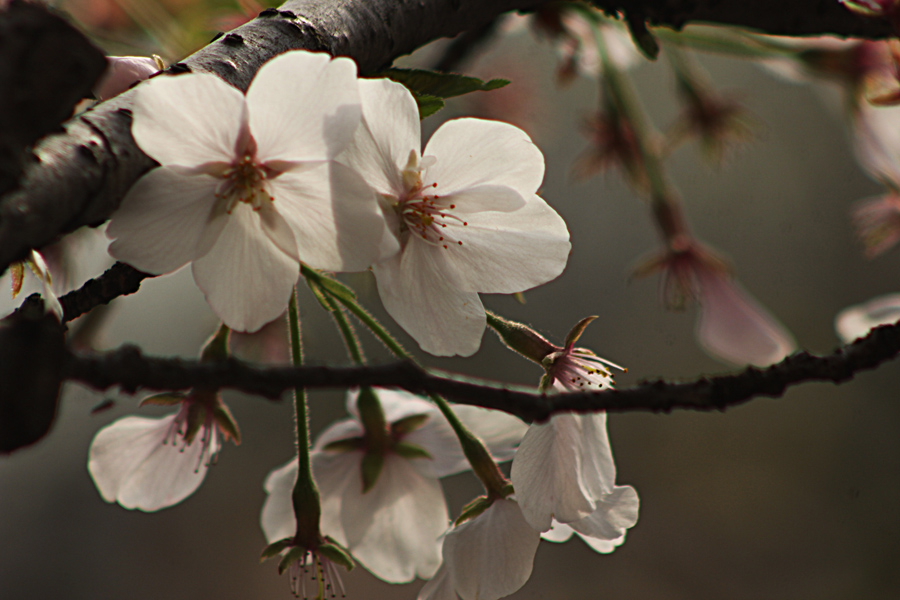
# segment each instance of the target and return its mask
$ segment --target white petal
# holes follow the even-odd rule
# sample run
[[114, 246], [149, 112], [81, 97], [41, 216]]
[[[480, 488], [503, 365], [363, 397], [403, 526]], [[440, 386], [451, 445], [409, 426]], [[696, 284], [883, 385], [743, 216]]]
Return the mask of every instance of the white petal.
[[876, 107], [862, 101], [857, 108], [858, 112], [855, 119], [855, 150], [860, 164], [877, 178], [886, 179], [896, 184], [900, 183], [900, 106]]
[[453, 229], [463, 244], [447, 250], [447, 261], [452, 262], [464, 289], [486, 293], [513, 293], [523, 291], [555, 279], [565, 268], [571, 247], [567, 227], [560, 216], [538, 196], [530, 195], [527, 204], [520, 209], [509, 212], [484, 212], [465, 217], [469, 225]]
[[603, 415], [581, 415], [564, 414], [555, 416], [547, 424], [531, 426], [523, 439], [512, 465], [511, 477], [522, 512], [536, 530], [545, 531], [549, 529], [553, 518], [564, 523], [580, 520], [596, 510], [595, 499], [613, 490], [615, 469], [604, 424], [595, 418]]
[[339, 271], [362, 271], [378, 259], [385, 250], [381, 245], [387, 240], [397, 246], [396, 240], [385, 239], [385, 221], [373, 193], [360, 176], [346, 166], [333, 162], [323, 162], [288, 171], [270, 181], [276, 207], [294, 231], [301, 260], [315, 268]]
[[247, 103], [250, 110], [250, 128], [258, 146], [258, 155], [261, 160], [309, 161], [332, 159], [347, 146], [360, 122], [361, 110], [355, 63], [347, 58], [332, 59], [327, 54], [296, 51], [277, 56], [261, 67], [247, 92]]
[[456, 285], [455, 276], [439, 254], [445, 249], [431, 246], [415, 238], [411, 238], [401, 255], [373, 265], [380, 296], [386, 310], [420, 345], [425, 351], [438, 356], [460, 355], [468, 356], [478, 351], [486, 321], [483, 306], [476, 293], [461, 291]]
[[348, 547], [348, 539], [342, 524], [342, 508], [344, 497], [349, 492], [358, 494], [362, 487], [361, 462], [363, 454], [359, 451], [342, 452], [324, 451], [314, 451], [311, 456], [313, 474], [320, 491], [321, 511], [320, 527], [323, 534], [328, 535], [344, 546]]
[[[274, 243], [272, 237], [280, 234], [281, 230], [270, 227], [268, 221], [261, 218], [260, 211], [255, 211], [246, 203], [239, 203], [227, 217], [225, 227], [214, 246], [207, 255], [193, 263], [194, 279], [205, 295], [213, 311], [231, 328], [240, 331], [255, 331], [281, 315], [287, 307], [289, 299], [299, 275], [299, 264], [280, 249], [289, 242]], [[277, 222], [281, 219], [276, 214], [273, 219]]]
[[455, 590], [452, 579], [445, 565], [443, 563], [431, 580], [424, 585], [417, 596], [417, 600], [459, 600]]
[[407, 165], [410, 151], [414, 150], [418, 153], [421, 147], [420, 124], [417, 105], [411, 94], [403, 85], [385, 79], [359, 81], [362, 102], [363, 120], [352, 142], [338, 158], [340, 162], [356, 170], [376, 192], [395, 196], [405, 191], [401, 173]]
[[512, 188], [526, 198], [534, 194], [542, 183], [544, 172], [544, 159], [540, 151], [524, 131], [508, 123], [469, 118], [447, 121], [435, 133], [429, 141], [423, 155], [437, 157], [437, 163], [427, 170], [425, 184], [438, 183], [436, 191], [440, 195], [449, 194], [480, 185], [504, 185]]
[[150, 57], [140, 56], [107, 56], [107, 67], [101, 79], [93, 88], [95, 96], [100, 100], [104, 100], [119, 94], [127, 90], [136, 83], [144, 80], [156, 73], [159, 69], [154, 59]]
[[703, 348], [712, 355], [725, 361], [739, 365], [767, 366], [780, 361], [797, 348], [792, 334], [737, 283], [726, 276], [713, 274], [707, 277], [705, 271], [698, 274], [700, 281], [701, 304], [697, 324], [697, 338]]
[[384, 467], [374, 486], [366, 493], [362, 493], [361, 479], [357, 468], [358, 484], [347, 486], [343, 491], [341, 501], [341, 520], [348, 547], [356, 558], [369, 570], [384, 581], [399, 583], [411, 582], [415, 577], [430, 578], [441, 563], [439, 536], [446, 530], [449, 520], [441, 486], [436, 480], [425, 478], [418, 474], [409, 461], [396, 455], [390, 455], [385, 458]]
[[568, 524], [564, 524], [559, 522], [554, 519], [551, 524], [551, 529], [541, 533], [541, 538], [544, 540], [556, 543], [560, 543], [568, 541], [575, 532]]
[[900, 294], [890, 294], [874, 298], [864, 303], [846, 308], [839, 313], [835, 320], [835, 327], [839, 336], [844, 343], [850, 343], [859, 338], [865, 337], [871, 330], [877, 326], [896, 323], [900, 318]]
[[480, 515], [457, 526], [446, 535], [443, 546], [444, 560], [452, 576], [457, 593], [465, 600], [496, 600], [514, 593], [526, 583], [531, 574], [534, 556], [540, 541], [540, 534], [529, 526], [515, 501], [509, 500], [497, 500]]
[[[406, 436], [405, 441], [418, 445], [428, 451], [433, 460], [417, 461], [413, 463], [423, 475], [435, 478], [443, 477], [470, 469], [470, 466], [462, 451], [458, 439], [444, 417], [435, 410], [436, 414], [424, 426]], [[474, 406], [452, 405], [453, 410], [466, 427], [483, 441], [494, 458], [499, 461], [506, 461], [511, 459], [528, 426], [519, 419], [501, 411], [490, 410]]]
[[291, 497], [298, 473], [298, 463], [296, 457], [284, 465], [270, 472], [264, 483], [264, 488], [267, 494], [261, 513], [260, 523], [267, 541], [270, 544], [283, 539], [294, 536], [296, 531], [296, 524]]
[[314, 449], [319, 450], [323, 450], [327, 445], [337, 441], [361, 437], [364, 433], [363, 427], [359, 421], [354, 418], [341, 420], [333, 423], [320, 433], [315, 442]]
[[241, 92], [214, 75], [202, 73], [173, 76], [158, 76], [142, 83], [137, 87], [133, 110], [132, 134], [139, 147], [148, 155], [163, 165], [195, 167], [210, 162], [231, 162], [235, 154], [235, 147], [240, 129], [244, 98]]
[[[161, 419], [138, 417], [125, 417], [100, 430], [93, 440], [89, 453], [88, 468], [101, 494], [107, 502], [115, 501], [125, 508], [155, 511], [181, 502], [198, 488], [206, 474], [207, 466], [201, 462], [202, 445], [198, 439], [185, 448], [181, 440], [174, 444], [163, 443], [175, 420], [175, 414]], [[211, 449], [214, 453], [218, 448], [215, 438]]]
[[145, 272], [160, 274], [171, 272], [209, 252], [225, 225], [225, 219], [213, 217], [216, 204], [214, 195], [218, 180], [208, 175], [190, 175], [163, 167], [151, 171], [142, 177], [129, 191], [107, 228], [107, 235], [115, 240], [108, 249], [112, 256]]
[[597, 508], [592, 514], [581, 520], [569, 524], [586, 542], [590, 539], [597, 540], [612, 541], [623, 539], [626, 530], [634, 526], [637, 522], [639, 510], [639, 499], [635, 490], [630, 486], [616, 486], [612, 492], [597, 500]]

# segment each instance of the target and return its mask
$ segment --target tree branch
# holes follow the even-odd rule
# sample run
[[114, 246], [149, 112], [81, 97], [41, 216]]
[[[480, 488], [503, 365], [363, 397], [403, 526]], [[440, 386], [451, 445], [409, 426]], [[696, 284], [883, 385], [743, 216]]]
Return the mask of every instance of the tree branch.
[[517, 416], [528, 422], [540, 422], [559, 412], [589, 412], [603, 410], [610, 412], [668, 412], [678, 409], [718, 411], [742, 404], [756, 397], [781, 397], [789, 387], [812, 381], [846, 382], [860, 371], [872, 369], [900, 354], [900, 324], [876, 328], [865, 338], [840, 348], [830, 355], [820, 356], [799, 352], [766, 369], [750, 368], [735, 374], [700, 378], [688, 383], [673, 383], [660, 380], [645, 382], [628, 389], [544, 395], [518, 387], [462, 379], [456, 376], [428, 371], [408, 362], [377, 366], [347, 367], [308, 366], [300, 367], [258, 367], [233, 359], [216, 363], [206, 363], [177, 359], [144, 357], [136, 347], [129, 346], [104, 354], [89, 356], [68, 355], [63, 369], [64, 377], [102, 390], [115, 386], [132, 393], [141, 389], [184, 390], [194, 387], [231, 388], [273, 399], [292, 388], [346, 388], [360, 386], [398, 387], [418, 394], [437, 393], [457, 402], [501, 410]]

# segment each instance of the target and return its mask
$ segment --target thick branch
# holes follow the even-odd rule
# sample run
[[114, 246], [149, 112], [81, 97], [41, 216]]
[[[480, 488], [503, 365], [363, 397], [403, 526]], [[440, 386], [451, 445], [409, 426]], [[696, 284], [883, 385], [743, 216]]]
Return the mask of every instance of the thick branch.
[[124, 391], [133, 392], [143, 388], [162, 390], [188, 389], [193, 387], [231, 388], [274, 399], [293, 387], [320, 388], [346, 388], [366, 385], [401, 388], [416, 393], [437, 393], [457, 402], [506, 411], [529, 422], [546, 420], [553, 414], [566, 411], [587, 412], [601, 410], [612, 412], [650, 411], [667, 412], [677, 409], [708, 411], [721, 410], [742, 404], [756, 397], [779, 397], [790, 387], [809, 381], [845, 382], [860, 371], [872, 369], [900, 353], [900, 325], [878, 327], [867, 337], [825, 356], [800, 352], [767, 369], [749, 368], [739, 373], [699, 379], [689, 383], [672, 383], [658, 380], [619, 390], [560, 394], [550, 396], [491, 383], [475, 382], [429, 372], [409, 363], [359, 367], [286, 367], [260, 368], [233, 359], [214, 364], [176, 359], [151, 358], [143, 356], [137, 348], [129, 347], [98, 356], [68, 355], [63, 377], [100, 389], [118, 386]]

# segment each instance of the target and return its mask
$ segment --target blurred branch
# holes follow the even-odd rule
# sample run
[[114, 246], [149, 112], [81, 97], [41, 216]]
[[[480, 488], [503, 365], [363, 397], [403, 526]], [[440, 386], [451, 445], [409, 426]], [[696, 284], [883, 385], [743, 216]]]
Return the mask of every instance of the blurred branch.
[[759, 397], [781, 397], [789, 387], [811, 381], [846, 382], [858, 372], [871, 369], [900, 354], [900, 324], [876, 328], [865, 338], [840, 348], [830, 355], [818, 356], [805, 352], [799, 352], [766, 369], [749, 368], [734, 374], [701, 378], [691, 382], [678, 383], [659, 380], [641, 383], [628, 389], [547, 395], [495, 383], [479, 382], [426, 370], [407, 362], [378, 366], [338, 367], [319, 366], [299, 367], [258, 367], [233, 359], [216, 363], [206, 363], [177, 359], [144, 357], [136, 347], [127, 346], [112, 352], [90, 356], [68, 355], [64, 365], [64, 377], [102, 390], [116, 385], [128, 393], [141, 389], [172, 390], [196, 387], [231, 388], [273, 399], [292, 388], [346, 388], [366, 385], [401, 388], [419, 394], [436, 393], [456, 402], [501, 410], [516, 415], [528, 422], [542, 421], [559, 412], [587, 412], [603, 410], [610, 412], [668, 412], [678, 409], [721, 411]]
[[89, 280], [79, 289], [68, 293], [60, 298], [60, 302], [63, 308], [63, 322], [69, 322], [100, 305], [107, 304], [117, 297], [137, 292], [142, 281], [146, 278], [156, 276], [141, 272], [126, 264], [118, 262], [99, 277]]
[[679, 30], [689, 23], [703, 23], [719, 25], [730, 25], [759, 30], [763, 33], [792, 36], [815, 36], [828, 35], [880, 39], [896, 35], [886, 20], [867, 18], [850, 12], [837, 0], [755, 0], [751, 2], [744, 0], [590, 0], [591, 4], [612, 15], [623, 12], [631, 18], [645, 21], [652, 26], [667, 26]]

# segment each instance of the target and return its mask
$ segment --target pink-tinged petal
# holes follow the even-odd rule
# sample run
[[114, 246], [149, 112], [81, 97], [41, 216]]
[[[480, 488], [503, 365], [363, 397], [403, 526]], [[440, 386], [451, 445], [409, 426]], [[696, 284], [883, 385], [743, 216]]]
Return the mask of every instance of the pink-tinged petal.
[[616, 486], [612, 492], [597, 500], [597, 508], [592, 514], [581, 520], [569, 524], [587, 543], [589, 539], [608, 542], [624, 539], [625, 531], [636, 524], [639, 512], [639, 499], [635, 490], [630, 486]]
[[417, 596], [417, 600], [459, 600], [453, 584], [453, 580], [445, 564], [442, 564], [438, 570], [434, 575], [421, 589]]
[[423, 350], [437, 356], [463, 355], [468, 356], [475, 353], [479, 348], [486, 321], [483, 306], [476, 293], [461, 291], [441, 253], [447, 250], [432, 246], [415, 238], [411, 238], [401, 254], [372, 266], [383, 306], [399, 325], [417, 341]]
[[171, 272], [209, 252], [225, 227], [226, 221], [221, 215], [215, 215], [216, 205], [214, 194], [218, 181], [211, 176], [200, 174], [192, 175], [173, 169], [163, 167], [151, 171], [142, 177], [129, 191], [118, 210], [114, 214], [107, 229], [107, 236], [115, 239], [109, 247], [109, 253], [117, 259], [145, 272], [160, 274]]
[[602, 414], [585, 416], [565, 414], [555, 416], [545, 425], [531, 425], [523, 440], [512, 464], [511, 477], [522, 512], [535, 530], [548, 531], [553, 519], [565, 523], [582, 520], [596, 509], [595, 500], [612, 491], [615, 478], [615, 469], [606, 432]]
[[[138, 417], [125, 417], [100, 430], [93, 440], [89, 453], [88, 468], [101, 494], [107, 502], [117, 502], [125, 508], [151, 512], [177, 504], [193, 493], [203, 481], [208, 467], [202, 462], [203, 446], [198, 439], [185, 448], [180, 438], [175, 444], [164, 443], [175, 421], [175, 414], [161, 419]], [[210, 448], [215, 453], [218, 449], [218, 442], [214, 436]]]
[[875, 107], [866, 102], [861, 102], [855, 117], [855, 148], [858, 161], [870, 174], [877, 178], [900, 184], [900, 106]]
[[105, 100], [126, 91], [133, 85], [148, 78], [159, 70], [155, 60], [151, 57], [131, 56], [107, 56], [107, 68], [102, 78], [93, 90], [96, 97], [101, 100]]
[[857, 339], [864, 337], [874, 328], [882, 325], [893, 324], [900, 321], [900, 294], [890, 294], [874, 298], [864, 303], [846, 308], [839, 313], [835, 320], [835, 327], [838, 335], [844, 343], [851, 343]]
[[767, 366], [780, 361], [796, 349], [795, 339], [779, 322], [735, 281], [725, 274], [699, 269], [697, 273], [701, 296], [696, 335], [701, 346], [710, 354], [719, 359], [739, 365]]
[[523, 130], [506, 123], [469, 118], [447, 121], [437, 130], [429, 141], [423, 155], [436, 157], [437, 162], [427, 170], [424, 184], [438, 183], [436, 194], [450, 194], [481, 185], [500, 185], [510, 187], [526, 198], [534, 194], [542, 183], [544, 172], [544, 159], [540, 151]]
[[296, 481], [298, 470], [298, 463], [296, 457], [284, 465], [270, 472], [264, 483], [264, 488], [267, 496], [262, 509], [260, 523], [268, 544], [296, 535], [296, 525], [291, 496]]
[[340, 162], [357, 171], [376, 192], [396, 196], [405, 191], [401, 173], [408, 163], [410, 151], [420, 152], [421, 144], [420, 124], [417, 105], [411, 94], [404, 86], [386, 79], [359, 80], [363, 114], [363, 120], [352, 142], [338, 158]]
[[360, 122], [361, 110], [355, 63], [347, 58], [332, 59], [327, 54], [295, 51], [276, 56], [261, 67], [247, 92], [247, 102], [250, 109], [250, 127], [258, 146], [258, 155], [262, 161], [312, 161], [332, 159], [346, 147], [351, 140]]
[[443, 556], [453, 579], [455, 590], [463, 600], [496, 600], [514, 593], [526, 583], [532, 572], [534, 558], [540, 539], [540, 534], [527, 523], [515, 501], [505, 499], [496, 501], [482, 513], [454, 528], [444, 537]]
[[[280, 249], [290, 242], [283, 240], [276, 245], [271, 236], [284, 235], [285, 228], [272, 228], [261, 215], [266, 209], [255, 211], [246, 203], [239, 203], [226, 220], [226, 225], [213, 248], [202, 258], [193, 262], [193, 272], [195, 281], [204, 294], [213, 311], [231, 328], [240, 331], [255, 331], [281, 315], [287, 307], [289, 299], [299, 275], [299, 263]], [[276, 222], [281, 218], [274, 212], [268, 216]]]
[[531, 194], [525, 207], [509, 212], [485, 212], [462, 216], [469, 225], [453, 230], [463, 245], [447, 249], [447, 259], [459, 274], [462, 289], [487, 293], [511, 293], [520, 292], [548, 282], [559, 276], [565, 268], [571, 248], [568, 231], [564, 221], [547, 203], [537, 196]]
[[[414, 461], [414, 466], [425, 476], [435, 478], [443, 477], [464, 471], [471, 468], [461, 449], [458, 439], [442, 415], [435, 410], [435, 415], [420, 428], [407, 435], [403, 440], [423, 448], [432, 456], [432, 460]], [[529, 426], [519, 419], [501, 411], [490, 410], [473, 406], [453, 405], [453, 410], [466, 427], [484, 442], [493, 457], [498, 461], [504, 461], [512, 459], [521, 440]]]
[[[339, 271], [357, 271], [365, 269], [379, 258], [382, 252], [385, 232], [384, 218], [372, 191], [361, 177], [346, 166], [333, 162], [324, 162], [290, 170], [271, 180], [270, 185], [277, 209], [294, 231], [301, 261], [315, 268]], [[387, 240], [392, 242], [394, 248], [400, 248], [395, 240]]]
[[424, 478], [416, 472], [410, 461], [395, 455], [387, 455], [381, 473], [374, 486], [366, 493], [362, 492], [361, 478], [347, 486], [341, 493], [341, 522], [348, 547], [356, 558], [370, 571], [382, 580], [394, 583], [411, 582], [415, 577], [430, 578], [441, 563], [440, 536], [446, 530], [449, 520], [441, 486], [437, 480]]
[[137, 88], [133, 109], [132, 134], [139, 147], [152, 158], [165, 166], [180, 166], [193, 167], [212, 162], [231, 162], [235, 155], [235, 147], [241, 127], [241, 117], [244, 105], [244, 97], [242, 93], [213, 74], [198, 73], [173, 76], [158, 76], [143, 83]]

